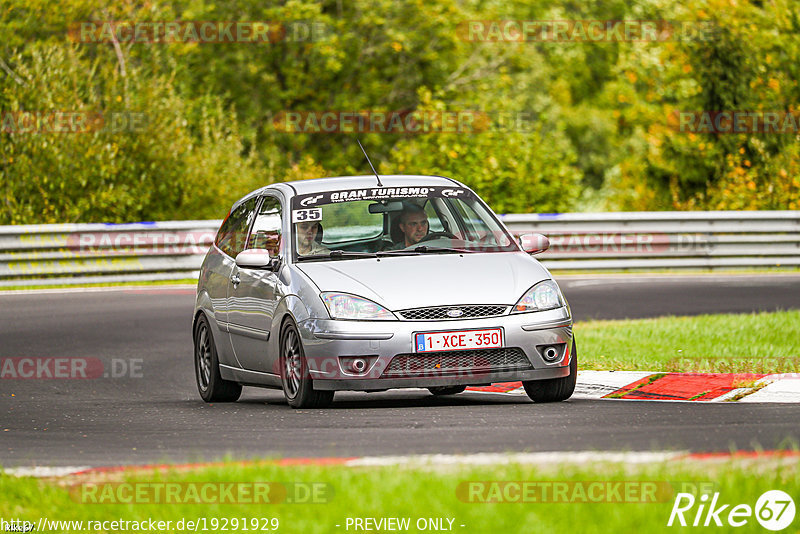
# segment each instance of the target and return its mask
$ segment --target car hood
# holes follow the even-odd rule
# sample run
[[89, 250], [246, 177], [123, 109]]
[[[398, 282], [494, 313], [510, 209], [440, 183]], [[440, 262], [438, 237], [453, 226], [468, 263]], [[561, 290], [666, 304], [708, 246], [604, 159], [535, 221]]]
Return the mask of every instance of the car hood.
[[550, 278], [548, 271], [537, 261], [525, 253], [503, 253], [433, 254], [422, 256], [404, 256], [375, 259], [359, 259], [301, 263], [296, 266], [310, 277], [321, 291], [334, 291], [348, 293], [364, 297], [374, 301], [393, 311], [411, 308], [445, 305], [474, 304], [515, 304], [527, 289], [539, 281]]

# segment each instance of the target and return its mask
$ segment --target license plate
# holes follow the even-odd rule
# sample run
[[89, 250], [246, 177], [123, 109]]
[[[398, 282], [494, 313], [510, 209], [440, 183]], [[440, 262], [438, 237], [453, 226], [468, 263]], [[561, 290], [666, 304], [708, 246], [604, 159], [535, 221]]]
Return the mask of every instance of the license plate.
[[501, 328], [488, 329], [436, 332], [415, 333], [415, 344], [416, 352], [449, 351], [488, 348], [501, 348], [503, 344], [503, 332]]

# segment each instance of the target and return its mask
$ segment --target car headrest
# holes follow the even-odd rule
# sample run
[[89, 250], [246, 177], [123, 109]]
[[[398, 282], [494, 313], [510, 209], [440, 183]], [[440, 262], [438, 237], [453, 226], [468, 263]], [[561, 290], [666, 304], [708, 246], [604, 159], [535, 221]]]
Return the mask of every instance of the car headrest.
[[390, 224], [390, 238], [394, 243], [398, 243], [404, 240], [403, 234], [399, 227], [400, 219], [400, 213], [394, 214], [394, 215]]

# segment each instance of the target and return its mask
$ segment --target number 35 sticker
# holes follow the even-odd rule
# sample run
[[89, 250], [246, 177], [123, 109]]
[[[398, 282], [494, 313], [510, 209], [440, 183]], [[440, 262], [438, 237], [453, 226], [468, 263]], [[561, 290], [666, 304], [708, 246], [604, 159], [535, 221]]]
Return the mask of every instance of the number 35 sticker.
[[294, 210], [292, 213], [292, 222], [294, 223], [301, 222], [322, 221], [322, 212], [321, 208], [311, 208], [309, 209], [304, 209]]

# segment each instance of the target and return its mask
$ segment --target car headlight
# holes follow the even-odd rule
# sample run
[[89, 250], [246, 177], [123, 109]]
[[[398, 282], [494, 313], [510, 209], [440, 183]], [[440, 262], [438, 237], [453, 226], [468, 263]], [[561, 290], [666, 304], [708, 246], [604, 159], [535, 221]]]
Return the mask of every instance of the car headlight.
[[554, 280], [545, 280], [536, 284], [526, 292], [513, 308], [512, 313], [520, 313], [549, 310], [564, 306], [564, 299], [558, 286]]
[[322, 292], [321, 297], [331, 317], [335, 319], [368, 320], [395, 320], [396, 318], [393, 313], [376, 303], [364, 298], [344, 293], [332, 292]]

